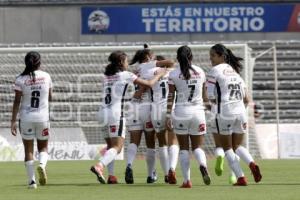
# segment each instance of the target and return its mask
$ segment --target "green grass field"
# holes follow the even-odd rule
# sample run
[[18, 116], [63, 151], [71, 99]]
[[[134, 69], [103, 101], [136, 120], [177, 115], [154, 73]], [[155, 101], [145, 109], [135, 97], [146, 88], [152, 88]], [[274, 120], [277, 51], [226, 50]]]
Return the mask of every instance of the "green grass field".
[[131, 185], [126, 185], [124, 181], [125, 161], [117, 161], [115, 164], [116, 167], [115, 172], [119, 179], [120, 184], [116, 185], [103, 185], [98, 183], [95, 176], [89, 170], [90, 166], [96, 161], [48, 161], [48, 184], [45, 186], [40, 186], [35, 190], [29, 190], [26, 185], [27, 179], [23, 162], [6, 162], [0, 163], [0, 200], [31, 200], [35, 199], [42, 200], [66, 200], [70, 199], [75, 200], [79, 199], [86, 200], [108, 200], [112, 199], [123, 200], [145, 200], [149, 199], [154, 200], [158, 199], [171, 200], [193, 199], [210, 200], [222, 200], [220, 199], [236, 200], [240, 199], [247, 200], [267, 200], [288, 199], [286, 200], [300, 199], [300, 160], [258, 160], [263, 176], [262, 182], [258, 184], [255, 183], [247, 167], [242, 165], [248, 179], [249, 186], [245, 187], [234, 187], [228, 184], [228, 168], [220, 178], [215, 175], [213, 170], [214, 160], [209, 160], [210, 172], [213, 183], [209, 186], [204, 185], [201, 178], [200, 173], [194, 161], [192, 163], [191, 177], [193, 185], [193, 189], [182, 189], [178, 187], [182, 182], [181, 172], [179, 168], [177, 169], [178, 185], [169, 185], [164, 183], [159, 164], [157, 167], [159, 174], [159, 179], [157, 183], [153, 184], [146, 184], [146, 168], [145, 161], [141, 160], [137, 160], [134, 164], [134, 172], [135, 184]]

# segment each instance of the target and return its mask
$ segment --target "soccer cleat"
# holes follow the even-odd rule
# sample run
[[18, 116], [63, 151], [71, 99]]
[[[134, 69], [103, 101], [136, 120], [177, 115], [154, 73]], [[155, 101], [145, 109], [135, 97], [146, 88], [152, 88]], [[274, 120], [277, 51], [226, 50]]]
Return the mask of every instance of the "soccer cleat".
[[182, 182], [184, 183], [179, 187], [182, 188], [192, 188], [192, 183], [189, 179], [186, 183]]
[[36, 189], [37, 187], [37, 185], [35, 181], [33, 179], [29, 185], [28, 184], [28, 189]]
[[200, 171], [202, 175], [203, 179], [203, 181], [206, 185], [210, 185], [211, 181], [210, 177], [208, 173], [207, 168], [201, 165], [200, 167]]
[[125, 182], [128, 184], [133, 184], [134, 182], [133, 173], [133, 169], [132, 171], [131, 165], [129, 165], [126, 167], [125, 176]]
[[236, 176], [232, 174], [232, 175], [229, 176], [229, 184], [234, 184], [238, 181], [237, 180]]
[[117, 177], [112, 175], [109, 175], [107, 182], [107, 184], [118, 184]]
[[47, 181], [47, 176], [45, 168], [44, 168], [40, 166], [39, 165], [37, 169], [39, 177], [39, 181], [40, 185], [46, 185]]
[[167, 174], [164, 178], [165, 183], [169, 183], [168, 175]]
[[247, 186], [247, 182], [245, 177], [240, 177], [236, 180], [238, 181], [234, 184], [232, 185], [235, 186]]
[[218, 156], [216, 160], [215, 167], [215, 172], [217, 176], [221, 176], [223, 172], [224, 168], [224, 157], [222, 156]]
[[253, 162], [252, 161], [249, 165], [249, 167], [251, 171], [253, 176], [256, 183], [260, 182], [262, 178], [262, 176], [260, 172], [260, 170], [258, 166], [259, 165], [257, 165]]
[[158, 180], [158, 176], [156, 170], [154, 170], [152, 174], [152, 178], [156, 181], [155, 182]]
[[152, 174], [152, 176], [148, 176], [147, 179], [147, 183], [153, 183], [157, 181], [158, 180], [157, 175], [155, 170]]
[[92, 172], [96, 175], [99, 182], [103, 184], [105, 184], [105, 178], [103, 174], [103, 167], [101, 165], [97, 164], [97, 165], [91, 167], [90, 171], [91, 169], [91, 173]]
[[176, 174], [174, 170], [170, 169], [168, 173], [168, 176], [169, 184], [176, 184], [177, 182], [176, 178]]

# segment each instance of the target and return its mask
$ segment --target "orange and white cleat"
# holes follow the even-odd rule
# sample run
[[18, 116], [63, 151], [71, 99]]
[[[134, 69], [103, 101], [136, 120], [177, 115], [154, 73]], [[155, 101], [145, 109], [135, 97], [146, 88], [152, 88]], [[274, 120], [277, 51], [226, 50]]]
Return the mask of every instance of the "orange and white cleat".
[[234, 184], [232, 185], [235, 186], [247, 186], [247, 182], [245, 177], [240, 177], [236, 180], [238, 181]]
[[252, 161], [249, 165], [249, 167], [251, 171], [253, 176], [256, 183], [260, 182], [262, 178], [262, 176], [260, 172], [260, 170], [258, 166], [259, 165], [257, 165], [253, 162]]
[[104, 172], [104, 167], [102, 165], [98, 164], [97, 164], [93, 166], [92, 166], [90, 170], [96, 175], [99, 182], [103, 184], [107, 183], [105, 181], [104, 173], [103, 170]]
[[168, 180], [169, 184], [176, 184], [177, 183], [176, 174], [174, 170], [170, 169], [168, 173]]
[[183, 182], [183, 184], [179, 187], [182, 188], [192, 188], [192, 183], [189, 179], [187, 182]]

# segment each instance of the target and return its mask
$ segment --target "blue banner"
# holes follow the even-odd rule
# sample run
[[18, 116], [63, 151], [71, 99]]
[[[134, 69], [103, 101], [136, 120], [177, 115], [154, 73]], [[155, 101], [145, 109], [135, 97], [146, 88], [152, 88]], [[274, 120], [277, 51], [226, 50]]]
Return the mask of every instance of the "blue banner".
[[82, 34], [145, 34], [178, 33], [220, 33], [243, 32], [300, 32], [300, 4], [172, 4], [170, 5], [136, 5], [108, 7], [82, 7], [81, 12], [82, 30]]

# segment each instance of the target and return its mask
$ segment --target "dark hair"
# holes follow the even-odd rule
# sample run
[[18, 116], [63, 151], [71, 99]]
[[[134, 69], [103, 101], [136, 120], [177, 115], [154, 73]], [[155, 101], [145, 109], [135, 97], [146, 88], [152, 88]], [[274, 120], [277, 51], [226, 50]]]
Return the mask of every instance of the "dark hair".
[[108, 76], [114, 75], [115, 74], [120, 71], [123, 71], [123, 64], [127, 56], [123, 51], [113, 51], [108, 58], [108, 60], [110, 63], [106, 66], [104, 74]]
[[25, 68], [23, 72], [22, 71], [21, 76], [28, 75], [31, 77], [32, 77], [33, 81], [35, 81], [35, 75], [34, 71], [38, 69], [40, 66], [41, 61], [41, 57], [39, 53], [34, 51], [31, 51], [27, 53], [24, 60], [25, 62]]
[[192, 63], [193, 55], [191, 49], [187, 46], [185, 45], [178, 48], [177, 53], [177, 59], [180, 65], [180, 68], [181, 72], [186, 80], [189, 80], [191, 76], [190, 71], [188, 70], [193, 69], [191, 70], [195, 71], [192, 67]]
[[159, 61], [163, 60], [167, 60], [166, 59], [164, 56], [160, 55], [156, 55], [155, 60]]
[[239, 74], [242, 69], [242, 64], [239, 62], [243, 60], [243, 58], [235, 56], [230, 49], [226, 48], [223, 44], [215, 44], [212, 48], [211, 46], [211, 50], [214, 50], [216, 54], [220, 56], [224, 56], [224, 59], [226, 63], [232, 66], [235, 71]]
[[137, 50], [133, 58], [130, 63], [130, 65], [132, 65], [138, 62], [139, 63], [141, 63], [145, 61], [146, 59], [147, 61], [147, 57], [152, 55], [152, 51], [149, 48], [148, 44], [144, 44], [143, 47], [145, 48], [141, 50]]

